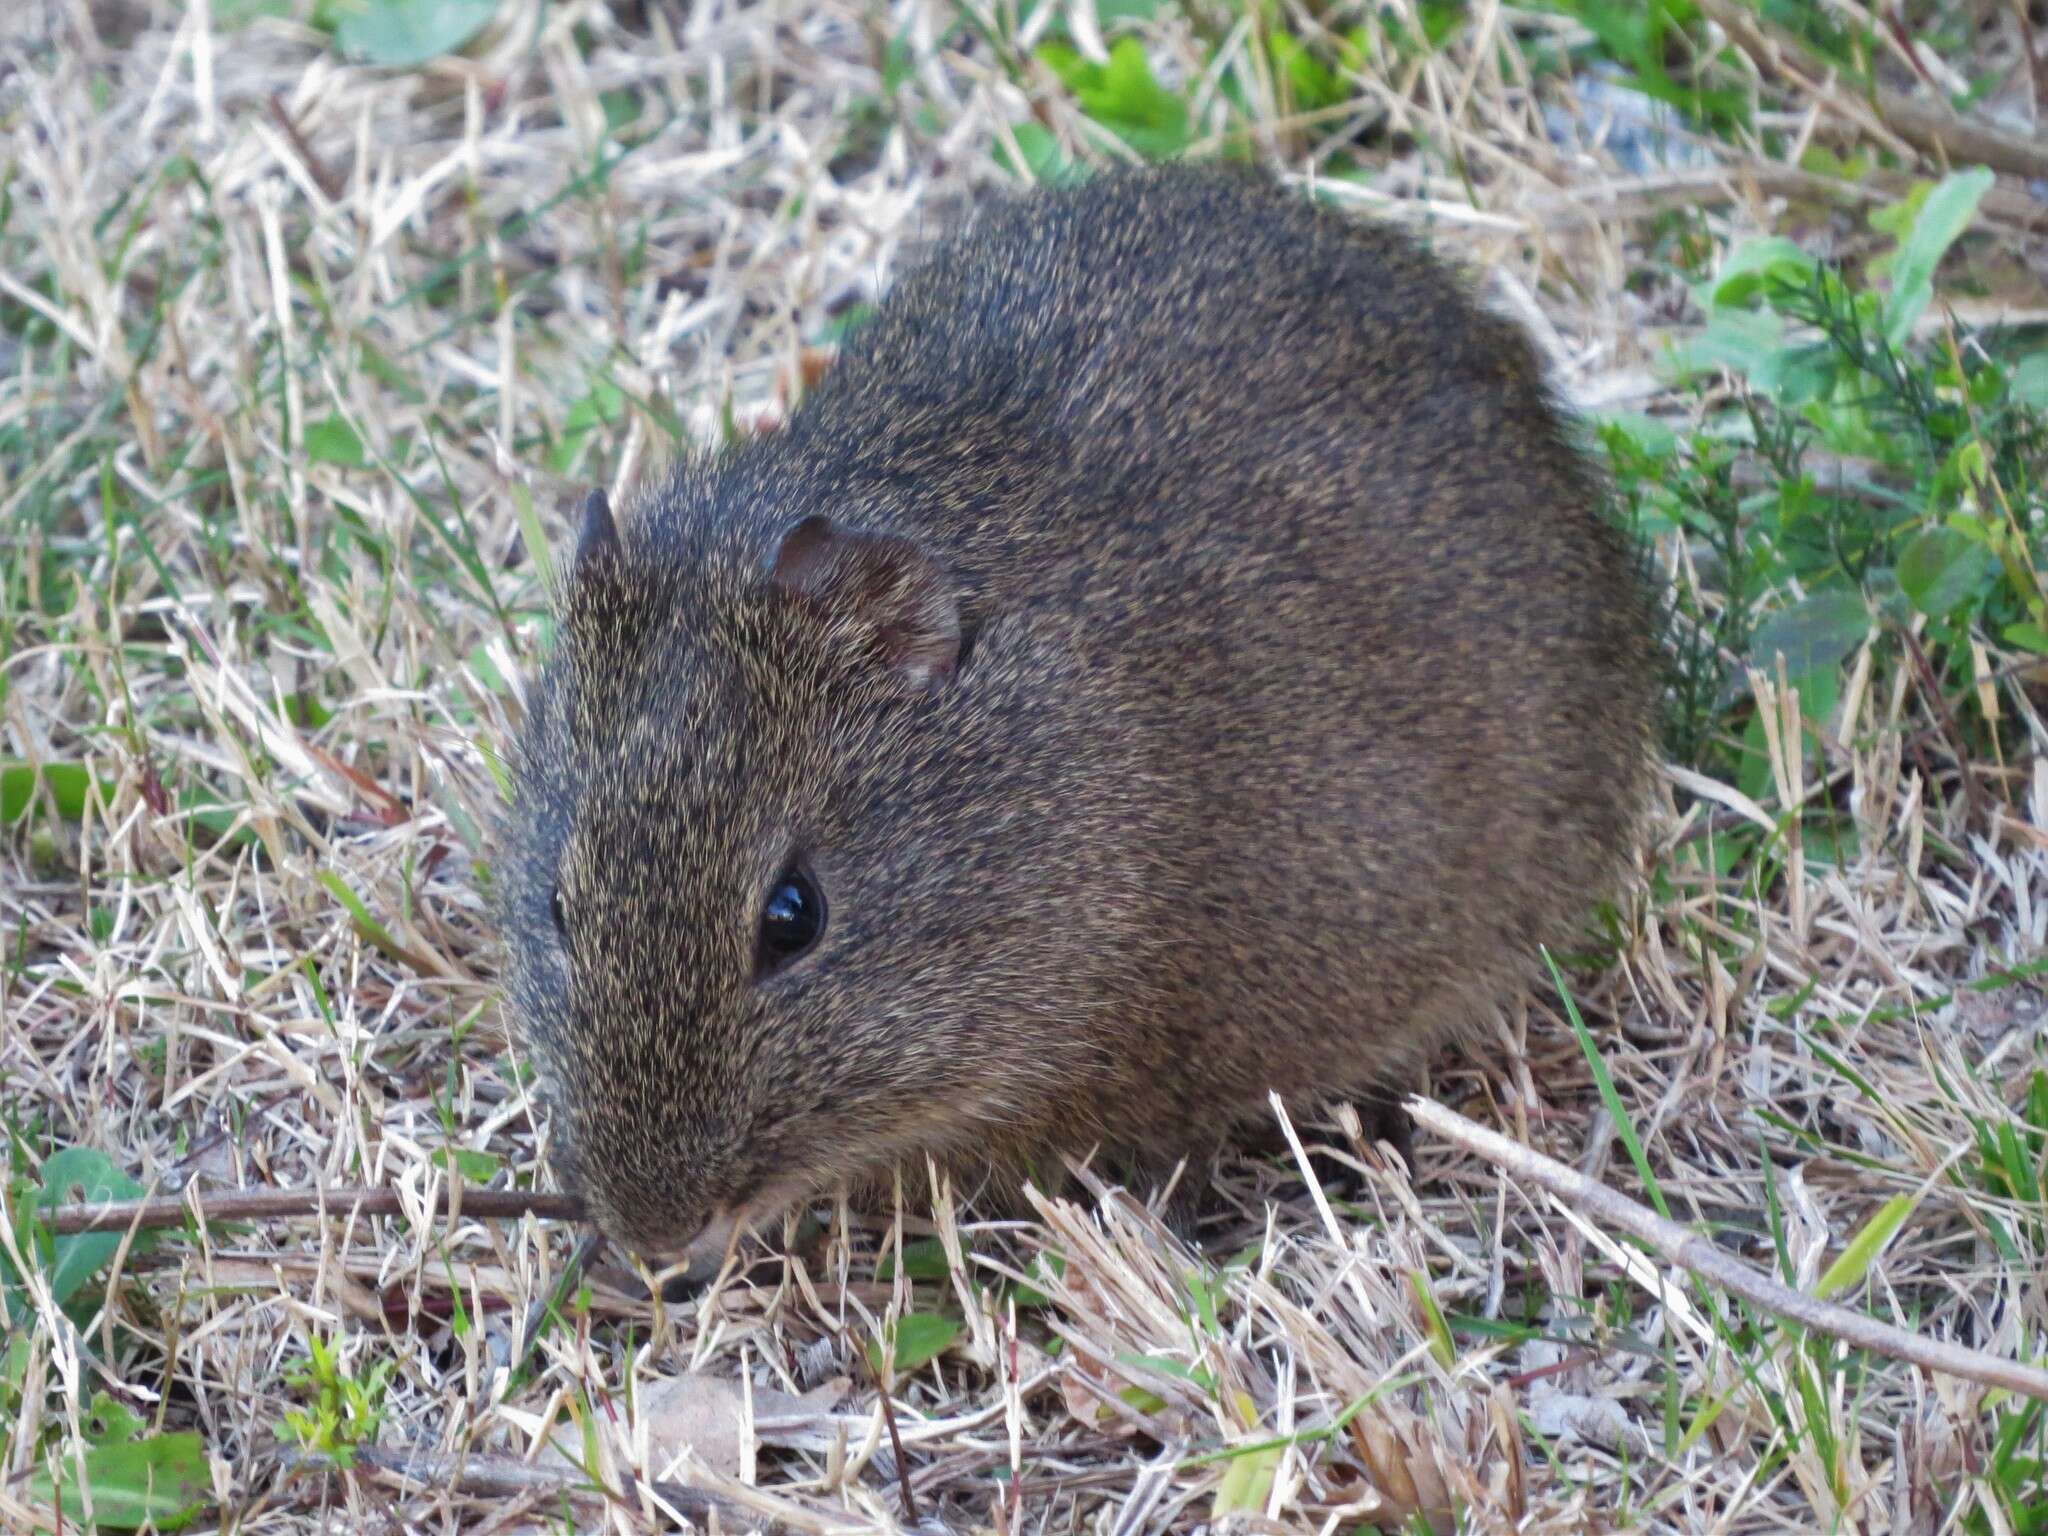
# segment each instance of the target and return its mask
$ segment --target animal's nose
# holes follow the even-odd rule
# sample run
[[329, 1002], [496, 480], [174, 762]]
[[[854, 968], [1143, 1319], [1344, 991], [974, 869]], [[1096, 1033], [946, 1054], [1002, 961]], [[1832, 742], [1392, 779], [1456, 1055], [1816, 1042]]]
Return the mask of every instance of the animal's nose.
[[735, 1223], [733, 1215], [720, 1211], [701, 1223], [695, 1232], [682, 1242], [637, 1249], [642, 1259], [655, 1274], [661, 1296], [665, 1302], [676, 1303], [686, 1300], [715, 1276], [723, 1260]]

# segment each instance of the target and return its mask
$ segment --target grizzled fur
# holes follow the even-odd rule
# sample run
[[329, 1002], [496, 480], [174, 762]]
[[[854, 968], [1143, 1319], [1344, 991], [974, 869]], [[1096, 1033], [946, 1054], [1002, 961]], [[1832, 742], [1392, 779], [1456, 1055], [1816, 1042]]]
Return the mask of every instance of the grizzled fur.
[[[1150, 170], [997, 203], [902, 282], [780, 432], [682, 467], [617, 525], [597, 517], [566, 586], [559, 649], [532, 688], [501, 866], [511, 992], [575, 1183], [607, 1233], [651, 1256], [671, 1253], [716, 1212], [752, 1212], [927, 1151], [966, 1165], [1072, 1148], [1156, 1155], [1198, 1150], [1266, 1115], [1269, 1088], [1301, 1107], [1386, 1086], [1521, 977], [1537, 943], [1566, 941], [1620, 871], [1650, 763], [1653, 637], [1630, 551], [1598, 514], [1599, 488], [1545, 394], [1531, 347], [1402, 234], [1343, 218], [1248, 176]], [[756, 975], [763, 901], [792, 856], [805, 861], [830, 904], [821, 941], [786, 970]], [[777, 576], [812, 517], [876, 540], [860, 573], [820, 591]], [[940, 649], [937, 669], [895, 666], [918, 640]]]

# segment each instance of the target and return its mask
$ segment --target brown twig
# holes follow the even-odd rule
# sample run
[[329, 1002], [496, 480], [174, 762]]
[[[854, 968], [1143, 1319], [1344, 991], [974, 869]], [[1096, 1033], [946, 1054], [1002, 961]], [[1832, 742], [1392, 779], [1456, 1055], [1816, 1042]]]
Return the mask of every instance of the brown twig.
[[2048, 1371], [1900, 1329], [1863, 1314], [1791, 1289], [1684, 1228], [1549, 1157], [1419, 1095], [1404, 1101], [1416, 1123], [1497, 1165], [1519, 1181], [1538, 1186], [1563, 1203], [1595, 1217], [1602, 1226], [1635, 1236], [1664, 1259], [1779, 1317], [1869, 1351], [1937, 1372], [2048, 1401]]
[[1897, 627], [1913, 662], [1917, 682], [1935, 717], [1955, 759], [1964, 789], [1971, 826], [1982, 827], [1988, 825], [1985, 796], [1976, 776], [1967, 744], [1926, 652], [1917, 636], [1905, 624]]
[[[397, 1189], [373, 1187], [317, 1188], [226, 1192], [197, 1196], [163, 1196], [136, 1200], [80, 1202], [52, 1207], [40, 1215], [41, 1222], [52, 1234], [137, 1230], [180, 1226], [196, 1214], [204, 1221], [264, 1220], [346, 1213], [371, 1216], [401, 1215], [406, 1207]], [[575, 1196], [515, 1190], [462, 1189], [459, 1199], [462, 1214], [497, 1220], [533, 1215], [545, 1220], [577, 1220], [583, 1218], [583, 1203]], [[434, 1202], [437, 1215], [448, 1212], [452, 1192], [444, 1184]]]
[[875, 1385], [892, 1449], [906, 1518], [913, 1525], [921, 1522], [895, 1414], [889, 1385], [883, 1380], [883, 1373], [867, 1355], [866, 1350], [856, 1341], [849, 1338], [847, 1342], [850, 1353], [862, 1362]]
[[267, 100], [269, 115], [285, 136], [307, 171], [324, 196], [332, 203], [340, 203], [347, 191], [346, 178], [332, 168], [315, 152], [285, 105], [281, 94], [273, 91]]

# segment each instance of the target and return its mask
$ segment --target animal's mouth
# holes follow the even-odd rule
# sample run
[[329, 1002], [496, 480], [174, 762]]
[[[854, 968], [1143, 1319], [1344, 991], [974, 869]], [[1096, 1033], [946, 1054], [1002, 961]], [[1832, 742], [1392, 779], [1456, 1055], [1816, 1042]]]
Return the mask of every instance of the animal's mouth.
[[781, 1182], [735, 1201], [723, 1203], [679, 1240], [666, 1232], [653, 1241], [622, 1233], [614, 1240], [642, 1260], [656, 1288], [667, 1300], [678, 1300], [711, 1281], [723, 1267], [739, 1240], [749, 1229], [778, 1217], [803, 1190], [799, 1185]]

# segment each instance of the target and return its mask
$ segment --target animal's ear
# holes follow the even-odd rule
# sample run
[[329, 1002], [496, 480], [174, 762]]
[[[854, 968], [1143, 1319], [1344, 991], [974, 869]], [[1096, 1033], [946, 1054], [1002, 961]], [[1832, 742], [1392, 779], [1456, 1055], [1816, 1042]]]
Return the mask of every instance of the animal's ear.
[[592, 489], [583, 502], [574, 550], [561, 591], [561, 616], [567, 632], [584, 637], [588, 646], [615, 658], [639, 640], [662, 609], [646, 567], [631, 562], [604, 490]]
[[777, 591], [859, 632], [872, 647], [879, 663], [893, 681], [916, 691], [951, 677], [960, 660], [962, 637], [958, 600], [947, 574], [909, 538], [839, 527], [822, 515], [812, 515], [787, 529], [769, 563], [769, 581]]
[[603, 488], [593, 488], [584, 500], [572, 570], [572, 579], [582, 579], [598, 566], [618, 561], [621, 555], [619, 533]]

